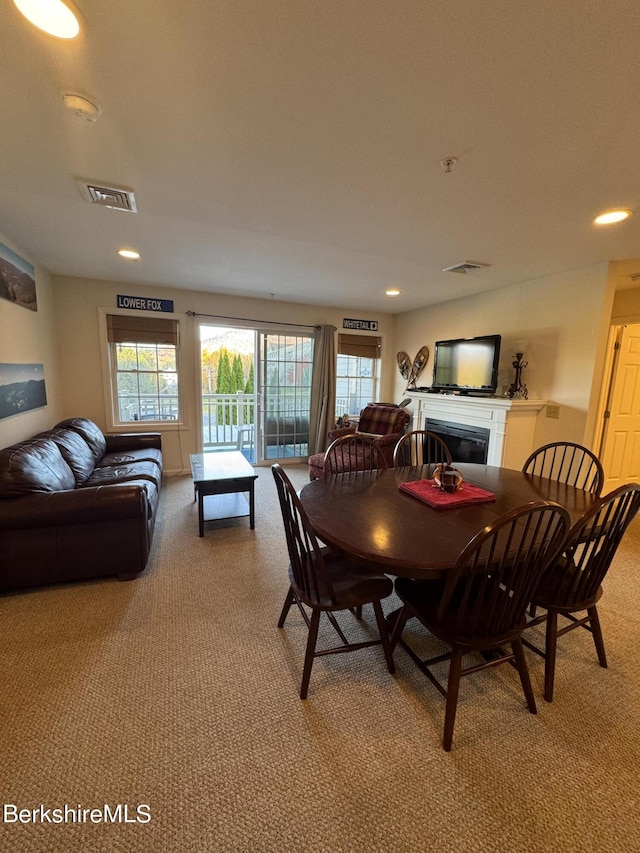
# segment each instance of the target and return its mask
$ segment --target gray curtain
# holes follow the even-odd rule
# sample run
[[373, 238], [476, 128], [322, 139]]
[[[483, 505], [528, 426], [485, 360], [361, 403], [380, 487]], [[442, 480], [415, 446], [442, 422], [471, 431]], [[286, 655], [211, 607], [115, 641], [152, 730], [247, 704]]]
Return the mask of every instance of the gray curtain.
[[309, 455], [325, 450], [328, 443], [328, 431], [333, 428], [335, 419], [336, 371], [336, 361], [335, 338], [336, 327], [331, 325], [316, 326], [314, 345], [313, 369], [311, 393], [309, 443]]

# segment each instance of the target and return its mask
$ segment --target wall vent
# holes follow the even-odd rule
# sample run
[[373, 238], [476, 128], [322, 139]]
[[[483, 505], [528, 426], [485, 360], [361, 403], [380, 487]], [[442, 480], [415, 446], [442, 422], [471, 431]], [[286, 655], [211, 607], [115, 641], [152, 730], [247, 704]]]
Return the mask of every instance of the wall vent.
[[137, 212], [137, 207], [133, 190], [123, 187], [109, 186], [105, 184], [76, 178], [76, 182], [84, 199], [89, 203], [103, 206], [111, 209], [122, 210], [130, 212]]
[[454, 273], [465, 274], [468, 272], [488, 267], [490, 265], [469, 261], [464, 261], [454, 265], [443, 269], [443, 272], [450, 272]]

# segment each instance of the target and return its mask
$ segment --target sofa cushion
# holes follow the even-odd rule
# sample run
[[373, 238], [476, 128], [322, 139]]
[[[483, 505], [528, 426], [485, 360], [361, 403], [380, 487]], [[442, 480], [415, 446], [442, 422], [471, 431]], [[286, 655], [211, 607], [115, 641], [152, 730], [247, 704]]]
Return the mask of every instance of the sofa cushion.
[[64, 420], [56, 424], [55, 429], [62, 428], [69, 428], [77, 432], [84, 440], [92, 451], [96, 463], [106, 453], [106, 441], [103, 433], [97, 425], [89, 419], [76, 417]]
[[135, 480], [147, 480], [159, 487], [161, 480], [161, 472], [156, 463], [148, 461], [142, 461], [101, 467], [96, 467], [83, 486], [89, 487], [128, 482]]
[[38, 438], [15, 444], [0, 450], [0, 497], [5, 498], [22, 496], [36, 492], [51, 492], [74, 489], [76, 485], [74, 474], [64, 459], [57, 444], [49, 438]]
[[50, 431], [49, 436], [57, 445], [62, 455], [74, 474], [76, 485], [81, 486], [93, 472], [95, 462], [94, 453], [87, 443], [78, 432], [68, 428], [58, 428]]
[[155, 448], [151, 447], [149, 448], [121, 451], [107, 452], [97, 463], [95, 467], [101, 468], [103, 467], [125, 465], [130, 463], [146, 461], [155, 463], [161, 471], [163, 466], [162, 451]]

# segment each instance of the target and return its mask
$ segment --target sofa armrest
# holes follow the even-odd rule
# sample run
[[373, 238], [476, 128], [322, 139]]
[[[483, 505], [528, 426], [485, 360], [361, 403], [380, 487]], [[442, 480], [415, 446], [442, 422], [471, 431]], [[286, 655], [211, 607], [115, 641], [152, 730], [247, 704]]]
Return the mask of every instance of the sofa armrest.
[[344, 427], [338, 428], [328, 431], [328, 437], [331, 442], [338, 438], [350, 434], [355, 433], [356, 429], [355, 425]]
[[393, 447], [400, 439], [403, 435], [403, 433], [394, 433], [386, 435], [380, 436], [374, 439], [373, 440], [376, 445], [380, 447]]
[[0, 501], [0, 530], [39, 528], [61, 525], [75, 525], [148, 516], [149, 509], [145, 488], [137, 484], [128, 484], [99, 486], [65, 491], [32, 493], [23, 497]]
[[106, 452], [120, 452], [137, 449], [154, 448], [162, 450], [161, 442], [162, 438], [161, 433], [157, 432], [142, 432], [140, 433], [111, 433], [105, 434], [106, 446]]

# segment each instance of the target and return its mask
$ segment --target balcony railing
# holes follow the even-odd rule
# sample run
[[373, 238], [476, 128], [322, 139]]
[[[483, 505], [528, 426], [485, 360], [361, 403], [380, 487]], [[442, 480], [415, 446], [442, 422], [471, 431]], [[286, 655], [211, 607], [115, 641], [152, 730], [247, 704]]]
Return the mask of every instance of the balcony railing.
[[169, 421], [178, 419], [179, 408], [177, 395], [164, 394], [160, 396], [129, 394], [121, 392], [118, 396], [119, 418], [121, 422], [140, 421]]
[[[254, 395], [239, 392], [224, 394], [202, 394], [202, 410], [203, 450], [230, 450], [239, 448], [254, 454], [255, 419], [256, 415]], [[309, 430], [308, 403], [293, 395], [290, 400], [279, 398], [278, 403], [281, 408], [278, 412], [267, 411], [263, 428], [263, 453], [266, 458], [285, 456], [305, 456], [308, 452]], [[178, 396], [145, 397], [134, 395], [121, 395], [119, 400], [121, 421], [169, 421], [178, 419]]]
[[240, 428], [253, 425], [255, 417], [255, 403], [253, 394], [246, 394], [242, 392], [231, 394], [202, 394], [202, 405], [203, 445], [205, 449], [234, 448], [238, 445], [238, 434], [244, 431]]

